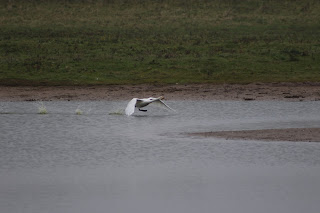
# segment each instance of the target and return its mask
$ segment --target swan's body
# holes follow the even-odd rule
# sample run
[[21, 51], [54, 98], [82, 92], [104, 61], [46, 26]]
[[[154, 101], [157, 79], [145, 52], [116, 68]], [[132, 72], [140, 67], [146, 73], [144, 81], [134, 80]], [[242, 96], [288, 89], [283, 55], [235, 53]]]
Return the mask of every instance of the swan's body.
[[137, 109], [138, 107], [139, 111], [148, 111], [140, 109], [150, 104], [151, 103], [157, 104], [158, 106], [163, 107], [170, 110], [174, 110], [172, 109], [162, 101], [160, 100], [164, 98], [161, 96], [157, 98], [149, 97], [151, 98], [146, 98], [142, 99], [134, 98], [129, 102], [125, 110], [125, 114], [128, 116], [132, 115], [134, 112], [136, 107]]

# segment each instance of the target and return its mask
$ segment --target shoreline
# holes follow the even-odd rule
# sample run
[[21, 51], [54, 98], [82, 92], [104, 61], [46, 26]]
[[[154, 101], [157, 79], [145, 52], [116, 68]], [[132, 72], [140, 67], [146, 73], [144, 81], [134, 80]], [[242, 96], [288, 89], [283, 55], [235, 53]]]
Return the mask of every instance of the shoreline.
[[0, 101], [77, 101], [116, 100], [129, 100], [134, 97], [140, 98], [164, 96], [168, 100], [236, 100], [243, 101], [266, 100], [297, 101], [320, 101], [320, 82], [307, 82], [303, 83], [262, 83], [240, 84], [223, 84], [219, 85], [213, 84], [189, 84], [159, 85], [151, 85], [147, 84], [141, 85], [106, 85], [102, 86], [98, 85], [94, 86], [0, 86]]
[[[179, 84], [171, 85], [118, 85], [96, 86], [4, 86], [0, 86], [0, 101], [93, 101], [106, 100], [104, 101], [119, 100], [129, 100], [135, 97], [139, 98], [164, 96], [168, 100], [220, 100], [243, 101], [264, 101], [268, 100], [283, 101], [320, 101], [320, 82], [318, 83], [253, 83], [244, 85], [238, 84], [225, 84], [221, 85], [207, 84], [193, 84], [183, 85]], [[187, 133], [189, 136], [212, 137], [231, 139], [249, 140], [272, 141], [305, 141], [320, 142], [320, 128], [302, 128], [300, 129], [282, 129], [260, 130], [231, 131]]]

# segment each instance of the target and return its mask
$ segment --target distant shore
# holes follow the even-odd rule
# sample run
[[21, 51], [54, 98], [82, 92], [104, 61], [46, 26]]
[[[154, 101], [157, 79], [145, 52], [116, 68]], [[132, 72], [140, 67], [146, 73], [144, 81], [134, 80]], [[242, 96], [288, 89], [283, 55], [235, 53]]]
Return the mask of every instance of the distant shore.
[[143, 85], [116, 85], [94, 86], [38, 86], [34, 87], [30, 86], [0, 86], [0, 101], [86, 101], [90, 100], [94, 101], [101, 100], [127, 100], [136, 97], [141, 98], [153, 96], [154, 97], [163, 96], [168, 100], [237, 100], [241, 101], [266, 100], [297, 101], [320, 101], [320, 83], [262, 83], [240, 84], [188, 84], [152, 85], [147, 84]]

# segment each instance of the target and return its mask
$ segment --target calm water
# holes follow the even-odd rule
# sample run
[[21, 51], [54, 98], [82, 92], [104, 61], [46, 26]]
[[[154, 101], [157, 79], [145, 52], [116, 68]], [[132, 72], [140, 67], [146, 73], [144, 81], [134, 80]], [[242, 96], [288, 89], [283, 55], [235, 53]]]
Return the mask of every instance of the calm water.
[[[275, 212], [288, 213], [318, 213], [320, 208], [320, 143], [239, 141], [210, 138], [186, 137], [185, 132], [303, 127], [320, 127], [320, 102], [285, 102], [267, 101], [263, 102], [209, 101], [168, 101], [167, 103], [178, 112], [172, 113], [150, 106], [147, 113], [139, 112], [129, 118], [118, 113], [126, 106], [126, 102], [44, 102], [48, 113], [44, 115], [38, 114], [39, 103], [31, 102], [0, 102], [0, 212], [13, 213], [85, 213], [89, 212], [102, 213], [162, 213], [166, 212], [181, 213], [208, 212], [231, 213], [265, 213]], [[75, 115], [77, 107], [83, 111], [83, 115]]]

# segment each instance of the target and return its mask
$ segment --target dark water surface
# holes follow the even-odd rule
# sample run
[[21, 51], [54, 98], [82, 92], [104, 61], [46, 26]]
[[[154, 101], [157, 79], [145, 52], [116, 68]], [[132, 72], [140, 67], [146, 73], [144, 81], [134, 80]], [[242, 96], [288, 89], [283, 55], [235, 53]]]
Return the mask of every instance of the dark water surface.
[[[172, 113], [150, 106], [147, 113], [139, 112], [130, 117], [119, 115], [127, 102], [104, 102], [43, 102], [48, 114], [38, 114], [38, 107], [42, 104], [33, 102], [0, 102], [0, 212], [13, 213], [50, 213], [65, 212], [69, 213], [106, 212], [154, 213], [173, 212], [177, 213], [208, 212], [228, 213], [232, 212], [249, 213], [264, 212], [299, 213], [303, 212], [318, 213], [320, 208], [320, 143], [239, 141], [210, 138], [187, 137], [184, 133], [202, 131], [262, 129], [277, 128], [320, 127], [320, 102], [289, 102], [267, 101], [240, 102], [234, 101], [172, 101], [167, 103], [178, 112]], [[82, 111], [83, 115], [77, 115], [75, 111], [78, 107]]]

